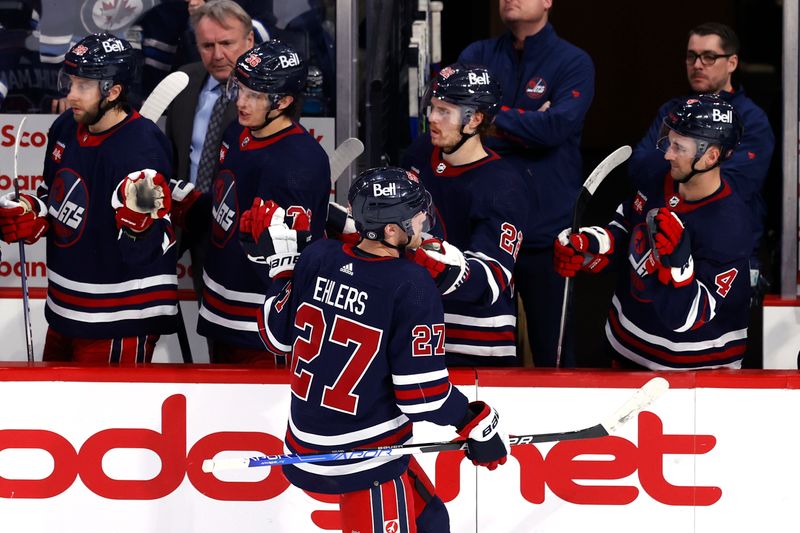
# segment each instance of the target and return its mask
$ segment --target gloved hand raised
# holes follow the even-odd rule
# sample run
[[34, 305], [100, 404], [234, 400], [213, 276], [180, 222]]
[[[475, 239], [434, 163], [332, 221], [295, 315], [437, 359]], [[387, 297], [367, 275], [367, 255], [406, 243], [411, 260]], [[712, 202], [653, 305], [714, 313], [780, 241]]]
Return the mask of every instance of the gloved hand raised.
[[565, 229], [559, 234], [554, 243], [554, 268], [558, 274], [564, 277], [573, 277], [579, 271], [594, 273], [599, 272], [605, 268], [609, 261], [607, 256], [613, 252], [614, 245], [613, 236], [604, 228], [597, 226], [581, 227], [578, 233], [571, 233], [571, 229]]
[[690, 239], [682, 221], [677, 214], [666, 208], [656, 208], [649, 211], [646, 217], [648, 232], [654, 261], [652, 266], [657, 272], [659, 281], [664, 284], [671, 284], [677, 287], [685, 286], [693, 280], [694, 273]]
[[256, 263], [269, 265], [269, 278], [286, 277], [291, 276], [300, 253], [311, 241], [310, 220], [306, 214], [298, 214], [293, 217], [291, 229], [286, 223], [287, 219], [284, 209], [271, 200], [266, 202], [256, 197], [251, 208], [243, 213], [240, 222], [240, 241], [250, 260]]
[[160, 173], [152, 169], [144, 169], [129, 174], [122, 180], [112, 196], [112, 206], [115, 210], [115, 218], [118, 229], [126, 229], [135, 233], [140, 233], [148, 229], [156, 219], [163, 218], [169, 213], [171, 206], [171, 193], [165, 177]]
[[410, 252], [410, 259], [426, 268], [433, 278], [442, 295], [446, 295], [458, 289], [469, 277], [470, 273], [468, 265], [463, 254], [458, 248], [447, 242], [433, 237], [427, 236], [416, 250]]

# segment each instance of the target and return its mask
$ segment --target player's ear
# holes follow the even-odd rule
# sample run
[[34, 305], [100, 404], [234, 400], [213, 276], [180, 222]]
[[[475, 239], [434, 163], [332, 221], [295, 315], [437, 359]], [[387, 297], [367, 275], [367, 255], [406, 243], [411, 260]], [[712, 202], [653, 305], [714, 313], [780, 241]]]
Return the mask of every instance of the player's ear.
[[122, 86], [118, 84], [114, 84], [109, 90], [106, 99], [111, 103], [115, 102], [119, 97], [122, 92]]
[[284, 95], [278, 102], [278, 110], [283, 110], [289, 107], [294, 101], [294, 96], [290, 95]]

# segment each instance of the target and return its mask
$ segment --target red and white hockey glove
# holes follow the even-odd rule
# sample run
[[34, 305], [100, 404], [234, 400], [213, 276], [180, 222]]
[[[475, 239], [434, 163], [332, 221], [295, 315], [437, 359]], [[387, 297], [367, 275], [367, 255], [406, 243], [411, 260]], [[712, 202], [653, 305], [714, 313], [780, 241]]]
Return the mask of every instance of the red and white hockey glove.
[[457, 429], [459, 436], [467, 439], [466, 457], [472, 461], [474, 465], [485, 467], [493, 471], [497, 466], [505, 464], [510, 448], [510, 443], [507, 433], [502, 429], [498, 412], [482, 401], [470, 402], [464, 419]]
[[269, 266], [269, 278], [281, 278], [291, 276], [295, 265], [302, 250], [311, 242], [310, 221], [305, 214], [295, 215], [291, 229], [286, 223], [285, 210], [271, 200], [264, 202], [261, 198], [256, 198], [251, 208], [243, 213], [240, 222], [240, 241], [250, 260], [256, 263]]
[[646, 217], [648, 231], [653, 257], [653, 261], [647, 266], [657, 272], [658, 280], [665, 285], [670, 284], [676, 287], [682, 287], [692, 282], [694, 275], [690, 238], [677, 214], [666, 208], [651, 209]]
[[172, 202], [171, 213], [171, 219], [173, 224], [181, 228], [187, 228], [187, 215], [190, 209], [203, 194], [196, 190], [194, 184], [188, 181], [182, 180], [170, 180], [171, 198]]
[[428, 236], [417, 249], [410, 252], [410, 259], [426, 268], [433, 278], [442, 295], [446, 295], [458, 289], [469, 277], [470, 271], [463, 254], [459, 249], [447, 242]]
[[326, 233], [329, 238], [335, 238], [347, 244], [356, 244], [361, 241], [361, 236], [357, 231], [354, 220], [346, 207], [334, 202], [329, 202], [328, 215], [326, 221]]
[[20, 194], [18, 201], [14, 199], [15, 193], [8, 193], [0, 197], [0, 238], [5, 242], [10, 243], [23, 241], [27, 244], [33, 244], [47, 231], [49, 224], [47, 217], [47, 207], [37, 196], [26, 194]]
[[554, 243], [554, 268], [558, 274], [564, 277], [573, 277], [580, 271], [596, 273], [604, 269], [609, 263], [608, 255], [613, 253], [614, 243], [613, 236], [604, 228], [597, 226], [581, 227], [578, 233], [571, 233], [571, 229], [565, 229], [559, 234]]
[[167, 181], [163, 175], [152, 169], [144, 169], [129, 174], [122, 180], [112, 196], [112, 206], [115, 210], [115, 218], [118, 229], [125, 229], [136, 233], [140, 233], [148, 229], [152, 224], [154, 220], [165, 217], [171, 209], [171, 193]]

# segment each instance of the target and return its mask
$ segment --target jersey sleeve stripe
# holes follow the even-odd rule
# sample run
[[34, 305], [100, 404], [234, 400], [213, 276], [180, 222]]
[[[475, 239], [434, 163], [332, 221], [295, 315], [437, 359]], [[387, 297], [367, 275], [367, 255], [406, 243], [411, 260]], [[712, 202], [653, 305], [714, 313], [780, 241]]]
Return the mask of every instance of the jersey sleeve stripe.
[[385, 434], [396, 430], [409, 422], [408, 417], [402, 414], [390, 420], [365, 428], [345, 433], [330, 435], [316, 434], [300, 430], [295, 424], [290, 410], [289, 423], [289, 427], [295, 437], [307, 443], [312, 446], [316, 446], [322, 449], [327, 449], [332, 448], [337, 449], [351, 445], [355, 442], [365, 441], [376, 438]]
[[238, 291], [228, 289], [219, 283], [210, 278], [204, 270], [203, 275], [203, 279], [206, 287], [208, 287], [218, 294], [222, 296], [228, 300], [260, 305], [264, 303], [265, 297], [263, 294]]
[[392, 374], [392, 381], [395, 386], [410, 385], [415, 385], [440, 380], [445, 379], [449, 379], [449, 374], [447, 369], [444, 369], [435, 371], [417, 374]]
[[450, 382], [446, 382], [428, 387], [418, 387], [407, 389], [401, 389], [395, 388], [395, 396], [398, 401], [406, 402], [413, 401], [425, 401], [430, 398], [439, 397], [448, 391], [450, 386]]
[[259, 308], [262, 304], [254, 305], [250, 307], [230, 304], [225, 302], [206, 287], [203, 291], [203, 297], [202, 306], [222, 312], [226, 314], [252, 319], [258, 314]]
[[445, 322], [448, 324], [456, 324], [469, 326], [493, 328], [504, 327], [508, 326], [512, 327], [516, 327], [516, 319], [514, 315], [499, 315], [491, 317], [483, 317], [485, 318], [445, 313]]
[[475, 258], [469, 258], [468, 261], [472, 264], [471, 266], [477, 265], [481, 267], [485, 273], [485, 277], [487, 282], [487, 286], [490, 288], [492, 295], [491, 302], [492, 304], [496, 302], [500, 295], [501, 291], [495, 279], [491, 270], [485, 262]]
[[263, 306], [262, 311], [257, 314], [257, 325], [259, 334], [262, 341], [268, 350], [274, 354], [279, 355], [287, 355], [292, 352], [290, 345], [277, 340], [272, 332], [269, 328], [269, 314], [272, 309], [272, 305], [275, 298], [274, 296], [268, 299]]
[[60, 286], [70, 290], [91, 294], [110, 294], [123, 292], [136, 291], [161, 285], [173, 285], [177, 286], [177, 274], [172, 274], [158, 275], [125, 281], [120, 283], [88, 283], [71, 280], [55, 272], [52, 268], [48, 268], [48, 280]]

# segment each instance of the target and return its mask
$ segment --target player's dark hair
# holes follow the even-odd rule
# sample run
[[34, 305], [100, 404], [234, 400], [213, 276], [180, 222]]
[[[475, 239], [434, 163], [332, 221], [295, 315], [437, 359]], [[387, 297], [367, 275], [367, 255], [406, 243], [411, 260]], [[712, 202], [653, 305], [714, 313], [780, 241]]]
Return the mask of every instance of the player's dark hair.
[[702, 36], [717, 35], [720, 39], [722, 49], [727, 54], [739, 54], [740, 42], [738, 36], [731, 27], [725, 24], [716, 22], [708, 22], [699, 25], [690, 30], [688, 37], [695, 35]]

